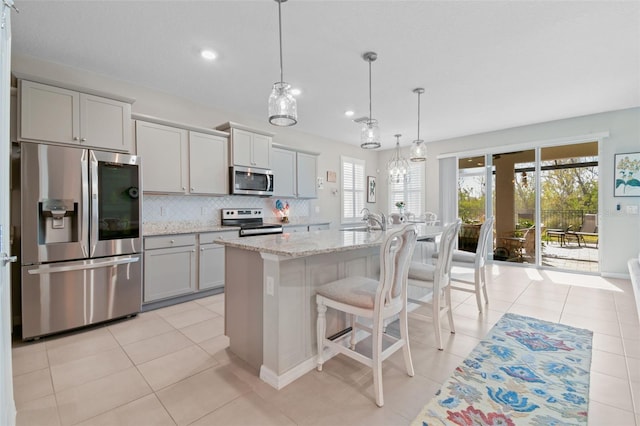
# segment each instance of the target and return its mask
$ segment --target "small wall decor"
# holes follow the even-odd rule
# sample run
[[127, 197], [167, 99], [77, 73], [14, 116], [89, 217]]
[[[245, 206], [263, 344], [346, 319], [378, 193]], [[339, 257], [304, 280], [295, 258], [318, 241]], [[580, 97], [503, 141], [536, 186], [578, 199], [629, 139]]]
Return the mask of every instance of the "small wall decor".
[[627, 153], [615, 154], [614, 166], [615, 170], [615, 179], [614, 196], [619, 197], [629, 196], [630, 197], [640, 197], [640, 152], [635, 153]]
[[327, 182], [331, 182], [335, 183], [336, 181], [336, 172], [334, 171], [327, 171]]
[[367, 176], [367, 202], [370, 203], [375, 203], [376, 201], [376, 177], [374, 176]]

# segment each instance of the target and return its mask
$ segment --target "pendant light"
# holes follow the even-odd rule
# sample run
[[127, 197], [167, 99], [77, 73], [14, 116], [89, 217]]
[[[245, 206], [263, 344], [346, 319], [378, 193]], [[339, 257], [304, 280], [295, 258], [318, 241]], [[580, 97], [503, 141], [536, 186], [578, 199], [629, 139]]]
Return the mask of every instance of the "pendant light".
[[410, 160], [413, 162], [419, 162], [426, 161], [426, 147], [423, 140], [420, 137], [420, 95], [426, 90], [423, 88], [417, 88], [412, 91], [418, 94], [418, 122], [417, 139], [413, 141], [410, 151]]
[[395, 151], [393, 156], [390, 160], [387, 165], [388, 173], [388, 180], [390, 184], [397, 183], [404, 183], [409, 181], [409, 164], [407, 160], [403, 157], [400, 154], [399, 137], [400, 139], [401, 134], [397, 134], [393, 136], [397, 138]]
[[283, 75], [282, 44], [281, 6], [282, 3], [288, 0], [275, 0], [278, 4], [279, 32], [280, 71], [280, 81], [274, 84], [269, 99], [269, 121], [272, 125], [281, 126], [291, 126], [297, 124], [297, 106], [295, 98], [291, 93], [291, 87], [288, 83], [284, 82]]
[[368, 62], [369, 66], [369, 118], [365, 121], [361, 131], [361, 148], [366, 149], [375, 149], [381, 147], [380, 138], [380, 134], [377, 121], [372, 118], [371, 83], [371, 63], [377, 59], [377, 53], [373, 52], [367, 52], [363, 54], [363, 59]]

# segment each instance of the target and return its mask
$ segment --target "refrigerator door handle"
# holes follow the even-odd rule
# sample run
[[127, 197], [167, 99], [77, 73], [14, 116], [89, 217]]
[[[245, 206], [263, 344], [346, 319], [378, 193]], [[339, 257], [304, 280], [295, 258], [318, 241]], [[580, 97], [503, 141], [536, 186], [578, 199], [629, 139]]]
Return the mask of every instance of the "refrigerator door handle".
[[140, 256], [130, 256], [132, 257], [120, 258], [111, 258], [104, 260], [98, 260], [90, 262], [85, 262], [69, 265], [60, 266], [42, 265], [35, 269], [28, 270], [28, 274], [47, 274], [71, 271], [93, 269], [102, 268], [112, 266], [135, 263], [140, 260]]
[[98, 229], [99, 225], [98, 220], [99, 215], [98, 210], [99, 197], [98, 190], [98, 160], [93, 150], [89, 150], [90, 179], [88, 180], [89, 184], [90, 210], [88, 212], [86, 225], [90, 228], [91, 235], [89, 237], [90, 246], [89, 257], [95, 256], [96, 247], [98, 242]]

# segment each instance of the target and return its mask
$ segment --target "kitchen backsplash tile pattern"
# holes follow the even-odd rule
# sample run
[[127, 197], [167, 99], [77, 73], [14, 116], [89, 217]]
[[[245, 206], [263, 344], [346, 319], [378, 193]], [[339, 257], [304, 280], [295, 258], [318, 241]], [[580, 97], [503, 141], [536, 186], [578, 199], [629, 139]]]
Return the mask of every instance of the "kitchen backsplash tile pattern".
[[[156, 195], [144, 194], [143, 199], [143, 223], [186, 222], [198, 222], [211, 225], [220, 225], [220, 209], [225, 208], [264, 208], [265, 221], [273, 221], [277, 220], [275, 205], [277, 197], [267, 198], [244, 196], [203, 197], [199, 196], [163, 195]], [[289, 199], [281, 198], [283, 204], [286, 200], [290, 206], [290, 216], [304, 218], [310, 216], [309, 200]]]

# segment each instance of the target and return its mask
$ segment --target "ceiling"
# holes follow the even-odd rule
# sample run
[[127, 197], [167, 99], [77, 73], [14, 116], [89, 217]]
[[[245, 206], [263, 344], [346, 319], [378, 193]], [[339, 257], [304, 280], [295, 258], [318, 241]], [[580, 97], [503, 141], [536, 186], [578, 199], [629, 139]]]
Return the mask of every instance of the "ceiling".
[[[303, 91], [298, 97], [299, 121], [295, 129], [359, 146], [359, 125], [343, 115], [347, 109], [355, 110], [355, 118], [368, 115], [368, 66], [361, 54], [371, 50], [379, 54], [372, 66], [372, 117], [378, 119], [385, 148], [392, 148], [396, 132], [403, 134], [400, 145], [407, 146], [417, 135], [417, 95], [412, 92], [417, 86], [427, 89], [421, 98], [421, 138], [430, 141], [618, 109], [640, 106], [640, 1], [334, 1], [292, 0], [282, 3], [284, 80]], [[193, 100], [207, 106], [267, 120], [267, 100], [273, 83], [279, 79], [277, 3], [272, 0], [194, 1], [15, 1], [21, 13], [12, 15], [13, 52], [84, 69]], [[203, 48], [213, 49], [219, 56], [214, 62], [207, 62], [198, 55]]]

